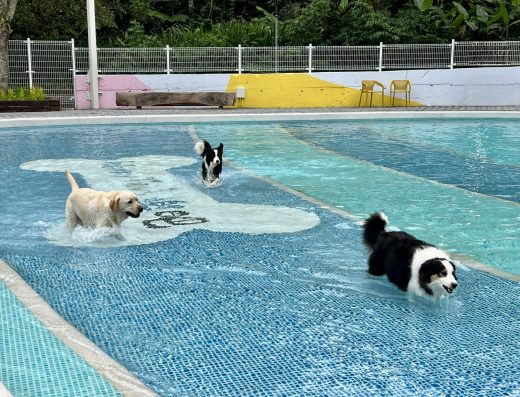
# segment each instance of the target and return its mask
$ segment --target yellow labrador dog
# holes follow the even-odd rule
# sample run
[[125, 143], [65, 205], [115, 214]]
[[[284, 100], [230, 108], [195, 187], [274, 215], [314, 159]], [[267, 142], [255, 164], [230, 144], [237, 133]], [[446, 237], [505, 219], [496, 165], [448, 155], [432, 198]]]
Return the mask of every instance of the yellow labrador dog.
[[99, 227], [108, 227], [119, 226], [127, 217], [138, 218], [143, 210], [143, 208], [136, 195], [128, 191], [114, 191], [108, 192], [98, 191], [88, 188], [80, 188], [70, 172], [66, 170], [66, 175], [71, 187], [72, 191], [68, 197], [65, 211], [67, 226], [71, 229], [78, 225], [94, 228]]

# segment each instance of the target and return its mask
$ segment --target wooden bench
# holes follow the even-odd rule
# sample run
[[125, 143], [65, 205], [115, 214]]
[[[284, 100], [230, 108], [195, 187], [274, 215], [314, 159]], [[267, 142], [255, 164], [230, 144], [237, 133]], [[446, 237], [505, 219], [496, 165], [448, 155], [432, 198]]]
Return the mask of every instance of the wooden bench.
[[221, 108], [225, 106], [232, 106], [235, 104], [236, 94], [225, 92], [116, 92], [116, 106], [135, 106], [140, 109], [144, 106], [217, 106]]

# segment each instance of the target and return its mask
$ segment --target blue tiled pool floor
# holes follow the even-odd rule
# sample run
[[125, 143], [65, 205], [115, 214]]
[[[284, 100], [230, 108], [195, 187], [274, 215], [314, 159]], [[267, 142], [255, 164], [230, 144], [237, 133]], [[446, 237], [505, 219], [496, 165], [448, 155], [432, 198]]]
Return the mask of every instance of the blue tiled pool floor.
[[[6, 130], [1, 132], [5, 147], [0, 147], [0, 175], [5, 182], [0, 188], [2, 204], [18, 202], [0, 222], [0, 255], [63, 317], [161, 396], [360, 396], [511, 396], [520, 394], [520, 385], [516, 368], [520, 368], [520, 351], [518, 307], [520, 284], [461, 264], [459, 272], [460, 286], [453, 297], [436, 302], [410, 298], [383, 279], [366, 274], [366, 252], [361, 244], [359, 223], [288, 193], [226, 163], [221, 186], [206, 190], [198, 180], [199, 159], [194, 155], [188, 125], [166, 125], [82, 126], [29, 130]], [[144, 193], [145, 218], [125, 221], [123, 233], [131, 245], [108, 239], [79, 242], [62, 233], [64, 204], [69, 188], [63, 174], [51, 168], [71, 164], [79, 182], [101, 188], [107, 175], [131, 190]], [[255, 127], [248, 125], [250, 155], [247, 162], [238, 154], [247, 142], [233, 125], [194, 125], [197, 134], [216, 144], [222, 139], [229, 158], [246, 169], [284, 183], [280, 175], [285, 169], [287, 180], [299, 181], [300, 174], [279, 159], [276, 175], [259, 172], [267, 151], [254, 152], [254, 144], [265, 145], [266, 141], [255, 141]], [[150, 156], [172, 162], [173, 168], [155, 167], [156, 175], [150, 176]], [[143, 221], [163, 228], [170, 238], [162, 239], [158, 229], [146, 227]], [[188, 218], [199, 222], [176, 234]], [[212, 211], [229, 211], [229, 224]], [[295, 183], [288, 186], [320, 199]], [[272, 125], [272, 137], [279, 137], [279, 125]], [[165, 210], [189, 212], [183, 215], [164, 214]], [[34, 197], [20, 194], [30, 187]], [[294, 214], [289, 224], [285, 220], [286, 214]], [[261, 232], [254, 233], [252, 218]]]

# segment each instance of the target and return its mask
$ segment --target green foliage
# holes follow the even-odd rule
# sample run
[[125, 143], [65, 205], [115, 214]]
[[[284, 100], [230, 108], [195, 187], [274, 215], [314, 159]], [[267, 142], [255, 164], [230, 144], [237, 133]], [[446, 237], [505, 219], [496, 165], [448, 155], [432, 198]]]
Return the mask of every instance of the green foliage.
[[414, 0], [414, 2], [418, 8], [422, 11], [425, 11], [431, 8], [433, 3], [433, 1], [431, 0]]
[[225, 45], [221, 37], [210, 31], [206, 31], [203, 27], [192, 29], [180, 27], [169, 30], [167, 35], [163, 39], [167, 40], [166, 44], [179, 47], [220, 47]]
[[509, 39], [512, 33], [516, 39], [520, 38], [520, 31], [516, 28], [520, 23], [520, 1], [516, 0], [509, 1], [499, 0], [473, 0], [471, 1], [455, 1], [445, 4], [441, 2], [438, 6], [421, 7], [430, 17], [434, 27], [447, 31], [451, 37], [461, 40], [496, 40]]
[[136, 47], [140, 48], [149, 47], [155, 47], [162, 46], [160, 38], [155, 35], [150, 35], [146, 34], [144, 27], [140, 21], [132, 20], [127, 30], [123, 34], [116, 38], [115, 42], [108, 40], [107, 42], [109, 47]]
[[139, 47], [160, 47], [168, 45], [179, 47], [210, 47], [237, 46], [240, 44], [244, 46], [269, 46], [273, 45], [273, 33], [270, 25], [259, 19], [247, 23], [240, 21], [233, 21], [226, 23], [206, 24], [202, 23], [197, 27], [184, 27], [181, 25], [174, 25], [163, 33], [162, 35], [146, 34], [143, 25], [136, 21], [132, 21], [129, 28], [124, 34], [117, 38], [117, 42], [111, 46]]
[[241, 44], [245, 46], [269, 46], [273, 45], [274, 29], [274, 25], [270, 24], [266, 24], [264, 20], [260, 19], [255, 19], [249, 23], [245, 23], [242, 21], [235, 21], [227, 23], [219, 23], [212, 26], [212, 32], [222, 39], [225, 46], [237, 46]]
[[330, 31], [334, 25], [331, 26], [332, 20], [338, 15], [331, 9], [329, 0], [311, 0], [308, 4], [304, 5], [294, 3], [289, 13], [290, 18], [283, 23], [282, 34], [282, 41], [286, 46], [289, 42], [292, 45], [307, 45], [311, 43], [316, 45], [323, 44], [334, 44], [335, 40], [334, 33]]
[[[11, 39], [25, 39], [28, 37], [35, 40], [69, 40], [72, 38], [78, 39], [77, 42], [81, 44], [87, 44], [87, 30], [86, 1], [68, 0], [53, 1], [47, 0], [19, 0], [16, 11], [11, 27], [13, 31], [11, 35]], [[98, 28], [102, 29], [112, 29], [117, 28], [113, 12], [107, 3], [118, 3], [115, 1], [102, 0], [104, 1], [96, 1], [96, 23]]]
[[[457, 40], [520, 40], [520, 0], [280, 0], [212, 0], [204, 2], [185, 0], [96, 0], [97, 39], [100, 47], [212, 46], [272, 46], [275, 41], [275, 13], [277, 17], [279, 45], [363, 45], [384, 43], [422, 43], [449, 42], [453, 37]], [[20, 0], [12, 25], [12, 39], [68, 40], [74, 38], [78, 46], [87, 46], [86, 8], [84, 0]]]
[[6, 91], [0, 90], [0, 100], [41, 100], [45, 98], [44, 90], [40, 87], [34, 87], [30, 89], [23, 87], [16, 88], [11, 88]]

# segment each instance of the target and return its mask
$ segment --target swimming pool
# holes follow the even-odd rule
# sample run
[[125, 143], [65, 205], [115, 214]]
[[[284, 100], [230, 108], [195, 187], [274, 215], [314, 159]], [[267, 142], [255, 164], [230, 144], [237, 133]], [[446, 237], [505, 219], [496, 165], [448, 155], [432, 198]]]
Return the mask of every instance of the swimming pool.
[[[518, 303], [519, 283], [460, 264], [460, 285], [454, 297], [435, 303], [409, 298], [385, 280], [366, 275], [366, 253], [360, 242], [359, 220], [374, 210], [385, 210], [392, 224], [442, 246], [447, 250], [512, 274], [520, 274], [514, 253], [518, 251], [519, 136], [510, 120], [404, 121], [382, 121], [116, 125], [10, 129], [2, 130], [0, 198], [4, 215], [0, 220], [0, 255], [62, 316], [160, 395], [271, 395], [492, 396], [519, 395], [520, 389], [516, 368], [520, 366]], [[73, 170], [80, 184], [108, 190], [119, 184], [138, 193], [146, 207], [144, 217], [124, 222], [124, 240], [85, 232], [71, 236], [64, 230], [63, 205], [70, 189], [62, 171], [66, 168]], [[194, 134], [225, 146], [223, 182], [217, 189], [205, 189], [196, 175], [201, 165], [192, 150]], [[3, 381], [17, 368], [2, 365]]]

